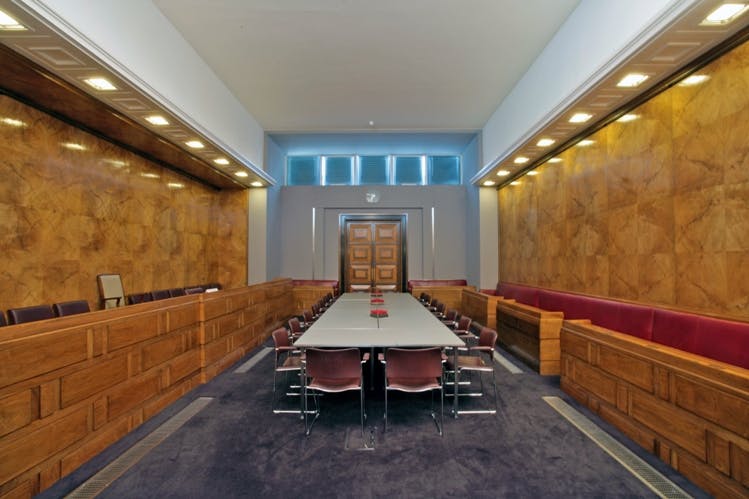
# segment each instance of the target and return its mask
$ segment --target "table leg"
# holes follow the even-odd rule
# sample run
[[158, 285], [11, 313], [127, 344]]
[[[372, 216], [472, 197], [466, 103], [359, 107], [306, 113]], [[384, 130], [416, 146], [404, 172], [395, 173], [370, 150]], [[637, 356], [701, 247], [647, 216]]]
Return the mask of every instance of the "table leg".
[[375, 350], [373, 345], [370, 350], [370, 390], [374, 390], [374, 382], [375, 362]]
[[458, 417], [458, 369], [458, 349], [456, 346], [453, 350], [454, 379], [453, 384], [454, 389], [453, 406], [454, 418], [457, 419]]

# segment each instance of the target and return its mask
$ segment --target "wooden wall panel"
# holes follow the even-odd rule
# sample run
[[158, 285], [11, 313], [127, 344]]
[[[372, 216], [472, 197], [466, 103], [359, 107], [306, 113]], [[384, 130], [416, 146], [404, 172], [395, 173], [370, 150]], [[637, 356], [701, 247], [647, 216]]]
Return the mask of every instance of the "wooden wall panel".
[[496, 330], [497, 325], [496, 318], [496, 308], [499, 297], [484, 294], [474, 290], [468, 289], [464, 289], [462, 293], [461, 302], [461, 306], [459, 310], [462, 315], [466, 315], [470, 317], [475, 321], [483, 325]]
[[[270, 336], [270, 331], [292, 314], [291, 279], [282, 279], [252, 286], [208, 294], [193, 295], [3, 328], [0, 338], [0, 426], [0, 497], [31, 497], [66, 475], [124, 435], [206, 380], [211, 379]], [[216, 314], [204, 322], [207, 309]], [[137, 334], [143, 326], [147, 332]]]
[[[749, 371], [662, 346], [583, 323], [565, 322], [561, 332], [562, 366], [561, 386], [567, 392], [621, 430], [628, 436], [714, 496], [736, 498], [749, 496]], [[635, 371], [648, 374], [637, 376]]]
[[[23, 127], [0, 122], [0, 250], [13, 265], [6, 265], [0, 276], [0, 310], [77, 299], [86, 299], [93, 308], [98, 307], [97, 274], [109, 272], [121, 273], [126, 294], [219, 281], [226, 289], [246, 284], [248, 195], [246, 190], [214, 190], [5, 96], [0, 96], [0, 115], [20, 121]], [[65, 144], [77, 144], [84, 149], [71, 150]]]
[[413, 286], [411, 294], [417, 298], [424, 292], [428, 294], [433, 298], [445, 303], [446, 311], [450, 309], [455, 309], [462, 313], [463, 299], [463, 289], [470, 289], [475, 291], [475, 288], [471, 286]]
[[589, 147], [572, 147], [559, 155], [563, 162], [540, 166], [537, 176], [524, 176], [519, 185], [503, 187], [499, 192], [500, 254], [500, 277], [504, 281], [718, 314], [746, 320], [749, 316], [749, 142], [749, 122], [744, 118], [749, 112], [749, 72], [749, 44], [744, 44], [699, 71], [710, 79], [697, 86], [674, 86], [630, 112], [639, 118], [626, 123], [614, 122], [589, 137], [596, 142]]

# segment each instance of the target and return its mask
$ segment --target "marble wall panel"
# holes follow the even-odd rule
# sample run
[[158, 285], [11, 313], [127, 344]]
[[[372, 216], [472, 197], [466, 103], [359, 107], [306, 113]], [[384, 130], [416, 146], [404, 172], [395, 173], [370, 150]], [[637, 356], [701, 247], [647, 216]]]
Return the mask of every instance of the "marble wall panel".
[[108, 272], [121, 273], [126, 294], [217, 281], [228, 287], [245, 285], [247, 277], [247, 205], [245, 191], [217, 191], [148, 161], [141, 157], [5, 96], [0, 97], [0, 131], [0, 247], [5, 259], [0, 265], [0, 310], [11, 308], [76, 299], [87, 299], [93, 308], [99, 307], [96, 274]]
[[[571, 147], [559, 155], [562, 163], [541, 165], [538, 176], [521, 178], [521, 185], [503, 187], [499, 192], [500, 248], [500, 280], [522, 283], [740, 318], [749, 319], [749, 143], [749, 44], [744, 44], [698, 71], [709, 78], [698, 86], [673, 86], [632, 111], [638, 119], [628, 122], [614, 122], [589, 137], [596, 142], [590, 147]], [[536, 258], [523, 258], [523, 249], [536, 247]], [[531, 185], [532, 195], [523, 191]], [[528, 239], [536, 237], [535, 247]]]

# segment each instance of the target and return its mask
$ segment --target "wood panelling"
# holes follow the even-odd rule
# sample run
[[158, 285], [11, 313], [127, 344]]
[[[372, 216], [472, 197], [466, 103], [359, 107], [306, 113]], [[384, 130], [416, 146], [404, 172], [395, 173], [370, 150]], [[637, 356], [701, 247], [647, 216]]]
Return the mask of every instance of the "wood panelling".
[[446, 310], [455, 309], [461, 313], [467, 315], [471, 315], [462, 310], [463, 304], [463, 289], [469, 289], [475, 291], [475, 288], [471, 286], [437, 286], [413, 286], [411, 294], [418, 299], [421, 293], [426, 293], [434, 299], [438, 299], [440, 302], [445, 303]]
[[[20, 121], [21, 127], [0, 122], [0, 250], [8, 263], [0, 274], [0, 310], [11, 308], [85, 298], [93, 308], [99, 307], [96, 274], [110, 272], [121, 273], [126, 294], [218, 281], [227, 289], [245, 284], [247, 272], [246, 248], [248, 207], [246, 190], [217, 191], [180, 175], [8, 97], [0, 94], [0, 117]], [[80, 149], [68, 149], [70, 144], [77, 144]]]
[[745, 497], [749, 495], [749, 377], [749, 371], [581, 322], [565, 321], [561, 333], [562, 374], [561, 383], [563, 389], [711, 494], [720, 497]]
[[496, 318], [496, 307], [499, 297], [494, 296], [481, 293], [477, 291], [469, 289], [464, 289], [462, 293], [461, 306], [459, 309], [461, 314], [469, 316], [476, 322], [496, 330], [497, 325]]
[[[4, 327], [0, 338], [0, 497], [30, 497], [69, 473], [137, 426], [203, 382], [214, 377], [268, 337], [270, 332], [289, 316], [292, 308], [291, 280], [283, 279], [253, 286], [199, 295], [193, 295], [26, 324]], [[146, 327], [147, 333], [137, 334], [140, 327]]]
[[559, 335], [563, 318], [561, 312], [546, 311], [510, 300], [498, 299], [496, 309], [496, 314], [498, 341], [502, 346], [511, 351], [543, 375], [560, 375], [560, 344]]
[[294, 286], [293, 291], [294, 315], [300, 315], [306, 310], [312, 311], [312, 305], [318, 301], [329, 293], [334, 296], [335, 294], [333, 286], [311, 285], [303, 285], [299, 286]]
[[698, 71], [710, 78], [698, 86], [673, 86], [631, 112], [638, 119], [628, 122], [614, 122], [589, 137], [596, 142], [587, 147], [573, 147], [560, 154], [561, 163], [541, 165], [536, 176], [524, 176], [519, 185], [503, 187], [499, 192], [500, 246], [500, 280], [734, 317], [742, 319], [749, 317], [749, 172], [749, 122], [744, 118], [749, 112], [749, 45], [744, 44]]

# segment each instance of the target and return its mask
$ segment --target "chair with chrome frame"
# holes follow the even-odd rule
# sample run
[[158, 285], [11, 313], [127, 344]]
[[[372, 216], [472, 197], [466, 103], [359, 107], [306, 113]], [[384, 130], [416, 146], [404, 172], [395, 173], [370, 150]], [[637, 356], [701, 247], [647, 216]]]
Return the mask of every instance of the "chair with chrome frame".
[[[388, 391], [399, 391], [409, 393], [419, 393], [429, 391], [432, 399], [431, 416], [437, 426], [439, 435], [443, 436], [444, 406], [443, 373], [443, 356], [440, 347], [413, 349], [389, 348], [380, 358], [385, 366], [385, 398], [384, 431], [387, 431], [388, 404]], [[434, 390], [440, 390], [440, 420], [438, 423], [434, 410]]]
[[305, 327], [297, 317], [293, 317], [288, 320], [288, 327], [290, 335], [292, 340], [296, 340], [303, 335], [305, 331]]
[[[278, 373], [284, 373], [284, 385], [285, 389], [294, 388], [301, 388], [301, 385], [289, 385], [288, 380], [288, 372], [296, 372], [301, 374], [302, 362], [301, 350], [296, 349], [291, 343], [288, 331], [282, 327], [272, 331], [272, 337], [274, 342], [275, 360], [274, 364], [273, 391], [272, 409], [274, 414], [284, 413], [301, 414], [301, 409], [289, 410], [277, 409], [278, 399], [276, 394], [277, 388], [277, 377]], [[301, 392], [290, 392], [286, 391], [286, 396], [301, 396]]]
[[[477, 392], [468, 392], [462, 393], [458, 392], [458, 397], [464, 396], [479, 397], [484, 395], [483, 378], [481, 373], [491, 373], [494, 393], [494, 409], [468, 410], [457, 410], [458, 414], [496, 414], [498, 405], [497, 396], [496, 377], [494, 371], [494, 361], [493, 356], [497, 338], [497, 332], [487, 327], [483, 327], [479, 336], [477, 346], [469, 346], [467, 351], [479, 353], [476, 355], [458, 355], [456, 367], [452, 358], [448, 356], [446, 371], [448, 373], [453, 373], [453, 380], [459, 380], [461, 373], [466, 372], [470, 373], [474, 372], [478, 372], [481, 389]], [[458, 385], [464, 385], [461, 381]], [[486, 358], [482, 355], [486, 353]], [[449, 397], [454, 394], [448, 394]]]
[[441, 319], [442, 323], [451, 329], [455, 327], [457, 324], [458, 313], [456, 309], [448, 309]]
[[305, 350], [304, 371], [305, 379], [303, 397], [303, 407], [306, 435], [310, 434], [312, 427], [319, 416], [320, 412], [318, 397], [315, 397], [316, 409], [311, 412], [315, 414], [311, 424], [308, 420], [308, 398], [311, 391], [318, 392], [337, 393], [348, 391], [358, 390], [360, 395], [360, 411], [361, 433], [364, 438], [364, 421], [366, 417], [365, 412], [363, 374], [362, 365], [369, 360], [369, 353], [365, 353], [362, 357], [358, 348], [326, 349], [309, 348]]
[[304, 310], [302, 314], [303, 322], [302, 326], [305, 329], [311, 326], [315, 321], [316, 320], [310, 310]]

